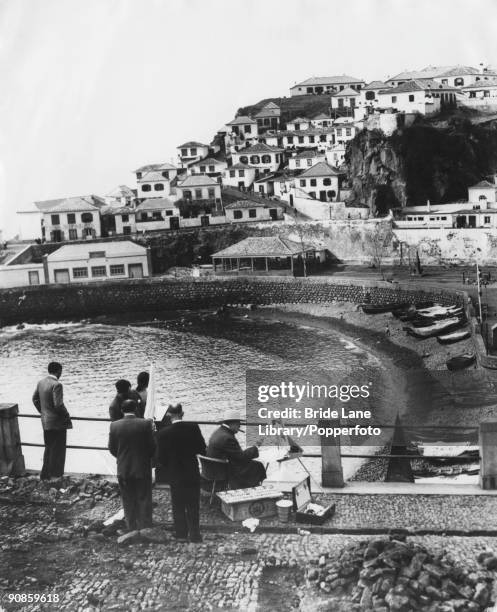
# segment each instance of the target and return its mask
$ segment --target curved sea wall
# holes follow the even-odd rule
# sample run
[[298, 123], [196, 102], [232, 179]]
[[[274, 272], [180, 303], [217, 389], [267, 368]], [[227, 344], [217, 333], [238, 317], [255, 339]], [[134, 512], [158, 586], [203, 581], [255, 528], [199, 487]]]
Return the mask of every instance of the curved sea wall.
[[436, 290], [422, 290], [408, 285], [369, 281], [354, 281], [321, 277], [301, 278], [269, 278], [265, 277], [239, 278], [217, 278], [208, 279], [189, 279], [175, 280], [158, 278], [83, 284], [37, 286], [0, 290], [0, 325], [78, 318], [119, 313], [219, 307], [224, 305], [235, 304], [328, 303], [335, 301], [383, 303], [399, 301], [413, 303], [421, 301], [432, 300], [443, 304], [464, 303], [464, 294], [460, 292]]

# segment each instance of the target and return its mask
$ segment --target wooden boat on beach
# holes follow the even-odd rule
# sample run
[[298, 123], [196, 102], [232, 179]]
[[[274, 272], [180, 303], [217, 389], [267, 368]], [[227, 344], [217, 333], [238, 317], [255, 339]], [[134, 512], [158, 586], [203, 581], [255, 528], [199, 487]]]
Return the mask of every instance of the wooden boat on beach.
[[470, 331], [466, 329], [462, 330], [457, 330], [453, 332], [447, 334], [439, 335], [436, 340], [441, 344], [450, 344], [458, 342], [465, 339], [469, 338], [471, 335]]
[[476, 355], [473, 353], [464, 353], [447, 360], [446, 364], [448, 369], [452, 371], [456, 371], [464, 369], [470, 366], [475, 363], [476, 359]]
[[382, 304], [368, 304], [364, 303], [360, 305], [364, 313], [369, 314], [377, 314], [391, 312], [397, 310], [406, 308], [409, 304], [404, 302], [400, 303], [396, 303]]
[[458, 318], [452, 318], [424, 327], [411, 327], [407, 326], [405, 329], [409, 335], [422, 339], [438, 336], [444, 333], [448, 333], [457, 329], [464, 325], [465, 321]]

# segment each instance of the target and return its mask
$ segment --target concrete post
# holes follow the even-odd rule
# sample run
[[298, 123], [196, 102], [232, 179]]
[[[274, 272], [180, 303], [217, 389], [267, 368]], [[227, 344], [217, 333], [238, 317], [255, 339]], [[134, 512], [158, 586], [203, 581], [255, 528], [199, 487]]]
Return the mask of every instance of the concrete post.
[[45, 283], [45, 284], [49, 284], [49, 276], [48, 261], [48, 257], [46, 254], [42, 256], [43, 268]]
[[[341, 452], [340, 439], [332, 436], [321, 436], [322, 472], [321, 485], [328, 487], [344, 487], [343, 473], [340, 452]], [[337, 420], [320, 420], [317, 426], [327, 428], [332, 427], [340, 427], [340, 422]]]
[[152, 277], [152, 260], [151, 247], [147, 245], [146, 250], [147, 263], [148, 271], [148, 276]]
[[480, 487], [483, 489], [497, 489], [497, 418], [490, 417], [480, 422], [479, 439], [480, 463]]
[[11, 476], [22, 475], [25, 471], [24, 459], [22, 453], [18, 421], [18, 408], [17, 404], [0, 404], [0, 474]]

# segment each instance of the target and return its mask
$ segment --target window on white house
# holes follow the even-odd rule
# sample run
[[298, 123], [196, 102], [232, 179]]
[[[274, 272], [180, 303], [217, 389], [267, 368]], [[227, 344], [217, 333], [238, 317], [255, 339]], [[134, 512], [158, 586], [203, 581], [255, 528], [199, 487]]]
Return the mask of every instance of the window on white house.
[[200, 189], [195, 189], [195, 199], [202, 199], [202, 190]]
[[246, 133], [250, 133], [251, 131], [251, 125], [245, 125], [244, 128], [244, 132]]
[[87, 278], [88, 276], [88, 268], [86, 267], [75, 267], [77, 268], [73, 268], [72, 273], [73, 271], [73, 278]]
[[169, 179], [169, 172], [167, 171], [163, 171], [162, 174], [163, 177], [167, 179]]
[[301, 179], [300, 182], [300, 186], [305, 187], [306, 185], [306, 181], [305, 179]]
[[315, 137], [312, 135], [311, 135], [307, 138], [309, 139], [309, 143], [315, 143]]
[[29, 281], [29, 285], [39, 285], [40, 283], [39, 277], [39, 273], [36, 269], [35, 271], [29, 271], [28, 274]]
[[326, 186], [330, 186], [331, 184], [331, 179], [329, 178], [324, 178], [323, 181], [323, 185]]
[[313, 187], [317, 186], [317, 182], [316, 179], [311, 179], [310, 182], [310, 186]]
[[75, 224], [76, 222], [76, 217], [75, 213], [71, 213], [67, 214], [67, 220], [68, 224]]
[[206, 167], [205, 165], [201, 165], [200, 167], [200, 171], [201, 173], [205, 173], [206, 171]]
[[129, 220], [129, 214], [122, 214], [121, 217], [122, 222], [128, 222]]
[[485, 216], [484, 219], [484, 223], [486, 224], [490, 224], [491, 220], [491, 217], [489, 216]]
[[131, 233], [131, 227], [129, 226], [123, 226], [123, 234], [126, 235], [130, 235]]
[[164, 189], [164, 185], [160, 183], [158, 183], [154, 185], [154, 190], [157, 191], [163, 191]]
[[257, 155], [252, 155], [250, 158], [250, 162], [253, 164], [259, 164], [260, 162], [260, 157]]
[[296, 159], [295, 164], [297, 168], [299, 168], [301, 164], [300, 159]]
[[195, 148], [191, 148], [191, 156], [196, 156], [197, 154], [197, 149]]
[[287, 139], [288, 144], [293, 144], [294, 140], [294, 137], [292, 136], [288, 136]]
[[92, 277], [105, 277], [107, 274], [106, 270], [106, 266], [93, 266], [91, 269], [92, 273]]
[[230, 170], [229, 172], [229, 176], [231, 177], [235, 177], [236, 175], [236, 171], [234, 170]]
[[122, 264], [116, 264], [114, 265], [110, 265], [110, 275], [113, 276], [124, 275], [125, 273], [125, 266]]
[[142, 191], [145, 192], [150, 192], [151, 190], [151, 185], [149, 184], [143, 184], [142, 187]]
[[173, 216], [173, 210], [166, 210], [166, 216]]
[[51, 224], [54, 225], [59, 225], [60, 223], [60, 216], [56, 214], [52, 214], [54, 215], [51, 215]]
[[214, 165], [210, 165], [209, 168], [209, 172], [211, 172], [211, 173], [215, 172], [215, 167]]
[[248, 157], [246, 156], [241, 156], [239, 159], [240, 163], [244, 164], [248, 164]]
[[239, 170], [239, 177], [243, 177], [245, 176], [245, 172], [242, 168], [242, 170]]
[[391, 99], [392, 103], [396, 103], [397, 101], [397, 96], [392, 96]]
[[414, 94], [410, 94], [408, 98], [409, 102], [414, 102], [415, 98]]
[[263, 155], [261, 159], [262, 163], [269, 164], [271, 163], [271, 156], [269, 155]]
[[162, 215], [160, 211], [153, 211], [152, 215], [152, 219], [158, 221], [162, 220]]
[[93, 214], [91, 213], [84, 213], [81, 215], [81, 219], [83, 223], [89, 223], [93, 222]]
[[339, 128], [336, 130], [337, 136], [342, 136], [342, 130], [343, 129]]
[[77, 234], [77, 230], [75, 229], [69, 229], [69, 240], [75, 240], [78, 238]]
[[185, 157], [188, 155], [188, 149], [184, 148], [185, 149], [181, 149], [181, 155]]
[[308, 158], [307, 161], [307, 166], [310, 167], [312, 166], [312, 158]]
[[249, 209], [249, 218], [256, 218], [257, 214], [257, 213], [256, 209]]
[[215, 198], [215, 188], [211, 187], [209, 188], [208, 189], [208, 198], [212, 198], [211, 199]]
[[243, 212], [240, 210], [235, 210], [234, 212], [233, 210], [233, 215], [234, 219], [241, 219], [243, 216]]
[[346, 128], [346, 136], [351, 136], [352, 134], [352, 129], [350, 128]]

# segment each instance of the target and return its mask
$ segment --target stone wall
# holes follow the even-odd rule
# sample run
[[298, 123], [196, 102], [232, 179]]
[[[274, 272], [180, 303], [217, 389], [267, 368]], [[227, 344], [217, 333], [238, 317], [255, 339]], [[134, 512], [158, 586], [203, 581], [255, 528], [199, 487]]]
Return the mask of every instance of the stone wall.
[[333, 301], [364, 302], [368, 293], [371, 303], [402, 301], [413, 303], [418, 301], [433, 300], [445, 304], [464, 301], [462, 294], [455, 296], [453, 292], [440, 291], [428, 292], [415, 289], [411, 286], [381, 282], [363, 282], [355, 284], [347, 280], [318, 277], [304, 279], [259, 277], [250, 279], [238, 278], [225, 278], [174, 280], [154, 279], [127, 280], [105, 283], [37, 286], [0, 290], [0, 325], [67, 319], [79, 319], [92, 316], [130, 312], [160, 311], [191, 308], [214, 308], [229, 304], [328, 303]]

